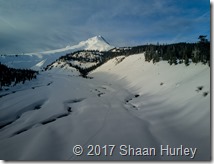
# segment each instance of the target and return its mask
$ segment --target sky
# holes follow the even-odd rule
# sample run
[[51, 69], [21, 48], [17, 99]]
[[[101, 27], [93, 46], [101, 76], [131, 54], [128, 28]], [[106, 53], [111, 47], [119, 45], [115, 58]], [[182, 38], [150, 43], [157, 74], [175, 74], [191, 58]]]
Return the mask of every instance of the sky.
[[210, 41], [210, 0], [0, 0], [0, 54], [9, 54], [18, 53], [37, 52], [61, 48], [71, 45], [75, 45], [84, 40], [97, 35], [102, 35], [112, 46], [132, 46], [150, 43], [165, 43], [188, 42], [198, 42], [198, 35], [206, 35]]

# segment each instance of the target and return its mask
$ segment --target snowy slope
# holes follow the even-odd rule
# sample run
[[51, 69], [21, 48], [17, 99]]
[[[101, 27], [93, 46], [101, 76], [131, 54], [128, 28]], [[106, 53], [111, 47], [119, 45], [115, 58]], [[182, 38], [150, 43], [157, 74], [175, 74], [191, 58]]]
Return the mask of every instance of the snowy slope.
[[97, 67], [99, 64], [100, 66], [103, 59], [104, 58], [102, 58], [104, 54], [103, 52], [99, 52], [90, 50], [91, 51], [87, 50], [88, 51], [82, 50], [84, 51], [79, 51], [69, 54], [65, 56], [63, 56], [58, 59], [50, 65], [47, 66], [46, 70], [50, 70], [54, 68], [55, 69], [57, 68], [65, 70], [67, 69], [67, 70], [76, 68], [79, 69], [89, 69], [93, 67]]
[[[110, 60], [106, 63], [92, 72], [90, 75], [95, 78], [91, 79], [86, 79], [78, 76], [78, 74], [75, 70], [66, 72], [66, 70], [60, 72], [59, 66], [54, 70], [44, 72], [39, 75], [38, 79], [27, 83], [26, 86], [21, 85], [14, 87], [10, 90], [1, 92], [0, 105], [0, 159], [9, 160], [209, 160], [210, 158], [210, 69], [207, 65], [197, 64], [198, 65], [191, 64], [187, 67], [183, 64], [174, 66], [170, 66], [167, 62], [162, 61], [156, 64], [145, 62], [143, 53], [126, 57], [122, 56]], [[161, 144], [177, 147], [181, 145], [192, 148], [198, 148], [194, 159], [190, 156], [161, 156], [159, 152]], [[156, 156], [122, 156], [118, 153], [120, 144], [129, 145], [133, 147], [156, 148], [157, 152]], [[88, 145], [102, 145], [116, 145], [116, 147], [112, 156], [102, 154], [98, 156], [87, 156], [88, 149]], [[80, 144], [85, 150], [81, 156], [75, 156], [73, 153], [73, 147]]]
[[18, 68], [31, 68], [35, 70], [38, 70], [44, 67], [53, 62], [61, 56], [65, 55], [68, 53], [69, 53], [80, 50], [90, 50], [107, 51], [115, 47], [112, 46], [110, 45], [109, 44], [102, 36], [96, 36], [94, 37], [88, 39], [88, 40], [80, 42], [79, 44], [71, 46], [67, 46], [67, 47], [60, 49], [47, 51], [36, 53], [29, 53], [21, 55], [4, 55], [0, 56], [0, 62], [3, 64], [5, 64], [11, 67]]
[[[116, 65], [117, 60], [113, 59], [101, 67], [94, 71], [93, 75], [99, 79], [103, 74], [108, 74], [112, 78], [116, 77], [116, 82], [124, 84], [126, 89], [127, 89], [132, 93], [140, 96], [136, 98], [133, 96], [127, 97], [126, 105], [132, 108], [131, 113], [147, 123], [149, 131], [158, 143], [167, 144], [173, 146], [184, 145], [192, 147], [197, 147], [201, 156], [209, 158], [210, 150], [210, 67], [202, 64], [192, 64], [187, 67], [183, 64], [174, 66], [170, 66], [168, 63], [163, 61], [155, 64], [151, 62], [144, 62], [144, 56], [140, 54], [138, 55], [134, 55], [124, 59], [121, 63]], [[180, 158], [172, 157], [176, 160]]]

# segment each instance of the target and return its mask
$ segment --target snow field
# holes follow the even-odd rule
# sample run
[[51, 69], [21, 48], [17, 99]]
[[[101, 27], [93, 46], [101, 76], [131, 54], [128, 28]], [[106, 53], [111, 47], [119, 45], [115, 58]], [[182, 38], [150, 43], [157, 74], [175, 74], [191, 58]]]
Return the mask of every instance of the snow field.
[[[109, 61], [89, 74], [94, 79], [87, 79], [80, 77], [76, 70], [61, 69], [58, 67], [52, 70], [42, 73], [36, 81], [33, 81], [25, 87], [17, 88], [17, 92], [5, 91], [8, 94], [0, 98], [0, 110], [1, 124], [11, 123], [0, 128], [0, 159], [9, 160], [192, 160], [187, 156], [126, 156], [122, 156], [116, 153], [112, 156], [87, 156], [85, 152], [82, 156], [75, 156], [72, 152], [72, 148], [76, 145], [81, 145], [86, 151], [88, 145], [105, 145], [112, 144], [117, 145], [115, 152], [118, 152], [118, 147], [123, 144], [130, 145], [134, 147], [155, 147], [158, 151], [161, 144], [176, 146], [184, 145], [187, 147], [194, 147], [198, 148], [195, 160], [206, 160], [210, 159], [210, 68], [206, 65], [201, 64], [186, 66], [182, 64], [181, 65], [171, 66], [167, 63], [163, 61], [156, 64], [145, 62], [143, 53], [126, 57], [117, 57]], [[12, 89], [16, 91], [16, 87]]]

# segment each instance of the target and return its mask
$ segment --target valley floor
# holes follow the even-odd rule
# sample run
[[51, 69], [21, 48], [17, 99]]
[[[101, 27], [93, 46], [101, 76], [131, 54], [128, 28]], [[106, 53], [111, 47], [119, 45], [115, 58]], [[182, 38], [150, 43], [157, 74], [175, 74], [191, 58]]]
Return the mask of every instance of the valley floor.
[[[175, 156], [160, 155], [160, 145], [178, 148], [182, 146], [188, 148], [198, 148], [193, 160], [210, 160], [210, 76], [210, 68], [201, 64], [187, 67], [185, 65], [171, 66], [164, 62], [160, 62], [155, 64], [145, 62], [141, 55], [133, 55], [120, 62], [116, 59], [113, 59], [94, 71], [90, 75], [93, 79], [86, 79], [71, 73], [48, 72], [44, 72], [39, 75], [37, 79], [26, 84], [15, 87], [10, 90], [1, 93], [0, 104], [0, 159], [7, 160], [192, 160], [191, 154], [187, 155], [182, 154]], [[135, 148], [156, 148], [156, 155], [150, 156], [138, 156], [130, 155], [124, 156], [120, 154], [120, 145], [130, 145]], [[89, 151], [88, 145], [99, 145], [102, 147], [106, 145], [116, 145], [112, 156], [107, 155], [103, 152], [98, 156], [86, 156]], [[76, 145], [81, 145], [84, 150], [83, 154], [79, 156], [74, 155], [73, 148]]]

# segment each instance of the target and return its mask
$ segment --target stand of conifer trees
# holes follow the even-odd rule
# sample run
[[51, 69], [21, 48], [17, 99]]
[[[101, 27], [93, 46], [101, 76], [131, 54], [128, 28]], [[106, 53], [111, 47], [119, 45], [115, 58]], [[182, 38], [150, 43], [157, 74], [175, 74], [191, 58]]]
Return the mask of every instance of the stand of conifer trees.
[[39, 72], [27, 69], [16, 69], [7, 67], [7, 66], [0, 63], [0, 88], [1, 90], [3, 86], [11, 86], [12, 84], [15, 85], [22, 82], [24, 84], [26, 80], [31, 80], [35, 78], [38, 73]]

